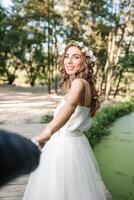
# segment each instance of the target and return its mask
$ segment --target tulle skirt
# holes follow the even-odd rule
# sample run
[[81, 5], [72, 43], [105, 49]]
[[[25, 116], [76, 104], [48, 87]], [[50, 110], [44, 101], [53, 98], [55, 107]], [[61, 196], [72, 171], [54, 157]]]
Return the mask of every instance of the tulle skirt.
[[89, 143], [85, 135], [80, 135], [76, 137], [68, 134], [64, 134], [60, 133], [55, 133], [42, 149], [42, 152], [39, 166], [31, 175], [27, 186], [24, 195], [23, 200], [105, 200], [112, 199], [110, 194], [105, 187], [100, 175], [98, 167], [91, 148]]

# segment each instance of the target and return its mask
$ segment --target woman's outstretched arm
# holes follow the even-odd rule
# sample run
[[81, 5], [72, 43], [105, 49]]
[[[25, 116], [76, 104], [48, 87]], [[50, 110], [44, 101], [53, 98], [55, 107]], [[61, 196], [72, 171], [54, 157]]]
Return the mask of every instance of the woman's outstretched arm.
[[46, 141], [50, 139], [50, 137], [66, 123], [74, 112], [78, 104], [80, 103], [82, 95], [84, 94], [84, 86], [85, 88], [83, 81], [80, 79], [75, 79], [72, 83], [70, 90], [64, 105], [62, 106], [60, 110], [56, 116], [46, 127], [41, 134], [40, 134], [34, 138], [37, 142], [39, 142], [43, 147], [43, 145]]

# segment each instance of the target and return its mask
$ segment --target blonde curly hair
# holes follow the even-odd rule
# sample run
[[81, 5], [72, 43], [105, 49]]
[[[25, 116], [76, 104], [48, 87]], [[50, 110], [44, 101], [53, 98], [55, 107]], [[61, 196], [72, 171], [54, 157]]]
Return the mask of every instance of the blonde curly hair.
[[82, 52], [84, 57], [84, 68], [80, 71], [75, 74], [73, 78], [73, 80], [77, 78], [81, 78], [87, 80], [89, 82], [91, 90], [91, 114], [92, 118], [94, 116], [96, 112], [99, 107], [100, 103], [99, 104], [99, 99], [97, 91], [95, 87], [95, 83], [96, 81], [95, 77], [93, 73], [93, 68], [95, 63], [95, 59], [91, 59], [91, 56], [86, 54], [86, 51], [83, 51], [82, 44], [80, 47], [78, 41], [77, 43], [69, 43], [65, 48], [64, 52], [62, 56], [58, 61], [59, 68], [58, 66], [59, 71], [61, 74], [64, 84], [68, 90], [70, 88], [72, 80], [70, 80], [70, 77], [66, 72], [64, 65], [64, 59], [66, 52], [71, 46], [75, 46], [79, 48]]

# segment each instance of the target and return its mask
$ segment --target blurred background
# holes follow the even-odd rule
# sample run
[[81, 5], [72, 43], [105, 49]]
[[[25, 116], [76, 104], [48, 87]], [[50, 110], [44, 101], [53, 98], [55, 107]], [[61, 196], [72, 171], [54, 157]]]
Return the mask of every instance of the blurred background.
[[92, 49], [97, 58], [95, 69], [95, 73], [97, 77], [97, 86], [100, 94], [102, 95], [103, 99], [114, 98], [118, 95], [130, 96], [134, 95], [134, 42], [134, 2], [131, 0], [88, 0], [63, 0], [65, 1], [57, 0], [1, 0], [0, 9], [0, 84], [21, 85], [27, 85], [31, 86], [40, 85], [46, 85], [50, 94], [52, 87], [57, 92], [59, 80], [59, 76], [57, 70], [57, 57], [62, 54], [66, 42], [73, 39], [81, 41], [88, 47]]
[[[133, 156], [134, 148], [134, 0], [32, 0], [0, 0], [0, 128], [16, 132], [30, 138], [36, 135], [44, 129], [45, 124], [52, 119], [53, 111], [63, 96], [64, 92], [60, 75], [58, 71], [57, 59], [62, 55], [66, 43], [71, 40], [78, 40], [93, 51], [97, 59], [94, 69], [94, 73], [96, 76], [96, 84], [99, 94], [101, 103], [101, 107], [94, 119], [91, 127], [86, 134], [93, 149], [104, 181], [107, 187], [112, 194], [114, 200], [134, 200], [134, 160]], [[25, 176], [10, 183], [0, 190], [0, 200], [21, 200], [28, 180], [29, 176]]]

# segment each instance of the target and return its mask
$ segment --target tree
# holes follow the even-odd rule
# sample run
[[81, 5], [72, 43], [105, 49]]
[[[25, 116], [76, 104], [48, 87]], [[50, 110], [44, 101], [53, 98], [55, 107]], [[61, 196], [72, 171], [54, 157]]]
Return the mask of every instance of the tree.
[[[132, 12], [132, 2], [131, 0], [129, 1], [119, 1], [117, 6], [115, 3], [117, 2], [111, 1], [112, 19], [111, 28], [111, 29], [109, 32], [108, 38], [107, 49], [107, 58], [106, 63], [104, 69], [104, 74], [101, 85], [101, 89], [104, 82], [105, 82], [105, 98], [108, 99], [110, 92], [113, 79], [114, 72], [120, 56], [123, 51], [123, 45], [126, 41], [128, 37], [127, 38], [129, 28], [131, 29], [130, 26], [132, 26], [132, 19], [131, 20]], [[131, 34], [133, 33], [130, 30]], [[130, 21], [131, 23], [127, 23]], [[116, 5], [117, 7], [117, 8], [115, 7]]]

